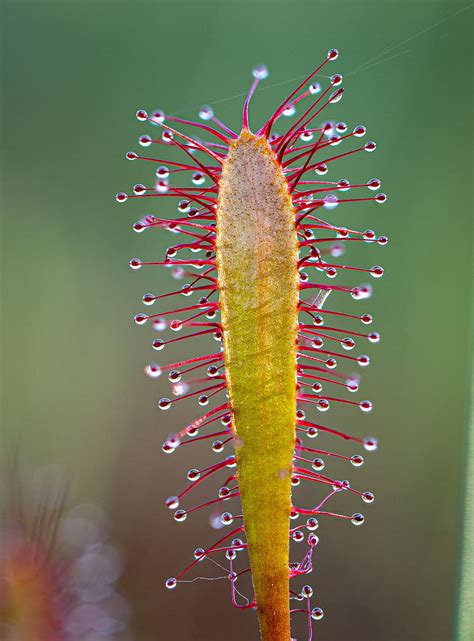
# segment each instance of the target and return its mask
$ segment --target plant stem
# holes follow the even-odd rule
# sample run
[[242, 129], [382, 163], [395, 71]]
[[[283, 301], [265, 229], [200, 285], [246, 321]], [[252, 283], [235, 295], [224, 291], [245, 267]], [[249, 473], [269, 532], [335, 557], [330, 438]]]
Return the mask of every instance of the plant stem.
[[465, 482], [463, 504], [462, 545], [460, 563], [455, 637], [456, 641], [472, 641], [474, 637], [474, 370], [471, 382], [471, 412], [467, 422], [467, 429], [465, 441], [465, 463], [464, 467], [465, 473]]

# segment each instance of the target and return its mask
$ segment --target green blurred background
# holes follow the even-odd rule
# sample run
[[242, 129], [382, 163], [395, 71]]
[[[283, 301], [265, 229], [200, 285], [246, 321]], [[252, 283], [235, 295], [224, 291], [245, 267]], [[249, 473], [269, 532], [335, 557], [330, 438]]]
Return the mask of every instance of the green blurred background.
[[[378, 435], [382, 446], [352, 478], [355, 486], [375, 491], [378, 502], [367, 510], [367, 525], [357, 530], [340, 523], [324, 523], [313, 585], [327, 617], [315, 626], [317, 641], [446, 641], [451, 638], [460, 516], [463, 429], [466, 411], [470, 278], [472, 153], [468, 143], [472, 125], [472, 7], [459, 2], [305, 1], [68, 1], [16, 0], [2, 3], [3, 61], [3, 285], [3, 441], [6, 446], [20, 439], [23, 461], [30, 467], [59, 462], [71, 480], [73, 501], [92, 500], [104, 505], [113, 519], [114, 539], [128, 559], [122, 587], [132, 606], [134, 641], [257, 640], [255, 615], [231, 609], [225, 583], [195, 582], [170, 593], [163, 589], [163, 580], [188, 563], [194, 548], [213, 539], [205, 518], [189, 519], [179, 527], [163, 507], [163, 499], [185, 483], [184, 471], [206, 459], [202, 450], [179, 452], [171, 459], [161, 454], [163, 438], [198, 412], [192, 403], [170, 413], [159, 413], [155, 403], [167, 390], [163, 378], [153, 382], [143, 377], [143, 366], [158, 357], [151, 349], [152, 329], [134, 327], [131, 316], [142, 309], [141, 294], [170, 288], [169, 274], [162, 270], [131, 271], [127, 263], [132, 256], [159, 260], [170, 239], [166, 233], [133, 234], [130, 225], [146, 211], [138, 201], [119, 207], [112, 195], [152, 176], [148, 165], [123, 160], [126, 150], [138, 149], [137, 135], [150, 132], [133, 117], [137, 107], [158, 108], [194, 117], [199, 104], [215, 102], [216, 114], [236, 127], [252, 64], [265, 61], [272, 73], [252, 105], [252, 115], [258, 122], [294, 85], [287, 82], [308, 73], [332, 46], [340, 49], [340, 58], [330, 69], [345, 74], [346, 97], [328, 116], [366, 125], [379, 150], [374, 154], [347, 161], [334, 172], [357, 181], [379, 176], [391, 200], [383, 207], [361, 205], [335, 211], [335, 221], [359, 229], [371, 227], [391, 238], [387, 249], [365, 247], [358, 264], [384, 264], [386, 274], [362, 309], [373, 312], [384, 342], [371, 352], [374, 365], [364, 372], [363, 396], [375, 400], [375, 411], [367, 417], [335, 412], [332, 425], [348, 425], [353, 433]], [[304, 640], [301, 627], [294, 634]]]

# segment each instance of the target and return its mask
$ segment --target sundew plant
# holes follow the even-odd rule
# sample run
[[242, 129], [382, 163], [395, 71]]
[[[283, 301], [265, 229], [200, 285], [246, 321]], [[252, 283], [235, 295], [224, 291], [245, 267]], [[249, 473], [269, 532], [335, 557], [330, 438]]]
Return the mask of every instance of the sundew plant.
[[80, 504], [66, 511], [66, 487], [64, 482], [45, 482], [39, 469], [27, 485], [13, 460], [2, 483], [4, 501], [0, 510], [0, 640], [5, 641], [81, 641], [97, 639], [104, 641], [120, 641], [128, 631], [128, 605], [116, 589], [123, 568], [123, 562], [120, 552], [108, 542], [108, 520], [104, 511], [94, 504]]
[[[153, 170], [151, 180], [115, 197], [120, 204], [132, 198], [141, 199], [154, 210], [133, 225], [136, 232], [167, 230], [173, 240], [164, 257], [132, 258], [131, 269], [167, 266], [174, 277], [186, 281], [180, 288], [163, 293], [146, 293], [142, 302], [160, 306], [168, 296], [179, 301], [172, 310], [136, 314], [135, 323], [171, 333], [153, 341], [153, 350], [167, 352], [179, 340], [189, 345], [189, 357], [173, 363], [150, 363], [144, 371], [154, 379], [166, 371], [174, 393], [158, 402], [159, 409], [168, 410], [185, 399], [194, 398], [204, 409], [196, 419], [167, 438], [162, 449], [169, 455], [192, 443], [210, 443], [219, 460], [206, 468], [188, 470], [186, 487], [166, 500], [177, 522], [184, 522], [198, 510], [209, 509], [222, 533], [210, 547], [195, 549], [193, 560], [164, 583], [172, 591], [201, 571], [206, 558], [226, 569], [232, 603], [237, 608], [257, 610], [261, 641], [290, 641], [292, 615], [307, 621], [307, 640], [313, 639], [313, 624], [325, 615], [304, 577], [312, 571], [318, 541], [319, 523], [328, 519], [359, 526], [365, 521], [357, 506], [374, 502], [374, 494], [331, 475], [331, 462], [339, 458], [355, 469], [364, 463], [363, 452], [377, 450], [377, 439], [350, 434], [346, 428], [315, 418], [341, 403], [356, 411], [371, 412], [372, 402], [359, 397], [359, 369], [370, 365], [364, 347], [380, 340], [369, 314], [357, 309], [358, 302], [371, 296], [371, 285], [365, 281], [383, 276], [382, 266], [372, 266], [374, 250], [387, 244], [387, 238], [370, 230], [352, 230], [345, 206], [376, 205], [387, 201], [378, 177], [356, 182], [336, 176], [338, 159], [376, 150], [376, 143], [365, 140], [366, 126], [323, 120], [333, 103], [340, 101], [344, 93], [341, 74], [327, 75], [326, 67], [339, 57], [333, 48], [319, 66], [280, 103], [265, 123], [255, 130], [249, 124], [249, 104], [258, 85], [269, 73], [264, 65], [255, 66], [250, 90], [244, 102], [240, 133], [219, 121], [210, 105], [200, 108], [200, 123], [166, 115], [162, 110], [136, 112], [138, 120], [153, 127], [139, 138], [141, 146], [156, 153], [127, 152], [128, 160], [149, 162]], [[367, 249], [369, 266], [350, 266], [342, 260], [347, 245], [362, 243]], [[192, 504], [193, 489], [210, 477], [216, 480], [217, 490], [201, 505]], [[353, 495], [354, 513], [341, 513], [336, 506], [339, 494]], [[311, 505], [302, 505], [296, 488], [303, 483], [315, 489]], [[208, 336], [213, 346], [207, 354], [195, 354], [194, 337]], [[346, 457], [336, 447], [340, 441], [353, 442], [355, 453]], [[167, 146], [182, 151], [180, 162], [164, 159]], [[348, 271], [361, 276], [357, 286], [343, 283]], [[348, 299], [355, 301], [352, 314], [337, 308]], [[166, 207], [170, 201], [177, 204], [177, 213]], [[324, 77], [326, 87], [315, 80]]]

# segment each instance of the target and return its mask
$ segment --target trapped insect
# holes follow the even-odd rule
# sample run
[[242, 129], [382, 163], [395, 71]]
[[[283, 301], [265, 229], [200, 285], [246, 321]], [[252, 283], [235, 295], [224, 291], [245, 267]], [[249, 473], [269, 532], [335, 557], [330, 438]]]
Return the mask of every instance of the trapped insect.
[[[201, 124], [166, 115], [162, 110], [137, 112], [137, 120], [160, 128], [162, 135], [143, 134], [138, 141], [145, 148], [175, 147], [184, 154], [180, 162], [128, 152], [125, 157], [157, 164], [151, 184], [135, 184], [132, 194], [117, 193], [118, 203], [132, 198], [177, 200], [178, 214], [167, 218], [155, 211], [133, 224], [136, 232], [157, 228], [177, 234], [184, 240], [170, 246], [162, 260], [133, 258], [130, 262], [132, 269], [158, 265], [171, 267], [173, 277], [187, 281], [178, 290], [143, 296], [145, 305], [180, 296], [196, 298], [153, 314], [140, 313], [135, 316], [136, 325], [151, 324], [155, 330], [177, 332], [179, 336], [153, 339], [152, 346], [157, 352], [189, 338], [189, 358], [169, 364], [149, 363], [144, 372], [153, 379], [167, 371], [173, 394], [157, 403], [163, 411], [190, 397], [209, 410], [165, 440], [163, 450], [170, 455], [191, 442], [211, 441], [214, 453], [223, 454], [214, 465], [188, 470], [188, 486], [165, 502], [179, 523], [191, 518], [196, 510], [210, 508], [214, 526], [229, 528], [211, 547], [195, 549], [194, 559], [165, 584], [172, 590], [210, 559], [227, 566], [233, 606], [257, 609], [262, 641], [289, 641], [291, 614], [306, 617], [309, 641], [313, 637], [312, 623], [324, 617], [321, 605], [312, 603], [313, 590], [309, 584], [293, 588], [291, 581], [312, 572], [319, 520], [330, 516], [357, 526], [365, 522], [362, 513], [341, 514], [332, 507], [340, 493], [348, 492], [366, 505], [375, 501], [373, 492], [351, 488], [349, 481], [333, 478], [326, 465], [338, 458], [357, 468], [365, 462], [359, 450], [375, 451], [377, 439], [356, 437], [307, 415], [313, 409], [324, 412], [341, 403], [369, 413], [372, 401], [353, 398], [359, 387], [358, 368], [369, 365], [369, 356], [351, 350], [381, 340], [377, 331], [368, 331], [373, 319], [369, 313], [338, 311], [336, 303], [349, 298], [358, 301], [371, 297], [371, 286], [364, 283], [354, 286], [338, 282], [348, 271], [375, 278], [383, 276], [382, 266], [358, 267], [341, 262], [346, 248], [356, 242], [383, 247], [389, 240], [370, 229], [361, 232], [342, 225], [346, 219], [333, 211], [350, 203], [382, 204], [387, 198], [377, 177], [361, 182], [330, 176], [338, 159], [377, 148], [373, 141], [356, 144], [366, 133], [366, 126], [318, 121], [324, 109], [343, 98], [342, 75], [332, 74], [325, 89], [313, 78], [339, 55], [335, 49], [278, 107], [254, 134], [249, 127], [249, 103], [260, 81], [269, 75], [264, 64], [253, 68], [253, 81], [243, 107], [241, 133], [235, 132], [217, 118], [209, 105], [200, 109]], [[202, 504], [192, 505], [189, 494], [208, 477], [219, 479], [217, 492]], [[312, 506], [299, 505], [294, 490], [302, 481], [313, 484], [317, 495]], [[208, 336], [216, 341], [208, 354], [196, 355], [192, 349], [194, 337]], [[349, 456], [333, 451], [331, 441], [353, 441], [358, 451]], [[307, 544], [307, 549], [290, 560], [290, 541]], [[252, 577], [252, 592], [246, 598], [239, 587], [248, 572]], [[177, 131], [178, 124], [199, 131], [206, 140]], [[293, 117], [284, 133], [276, 133], [274, 127]], [[332, 148], [349, 143], [353, 146], [336, 155]], [[336, 305], [326, 308], [328, 296]], [[313, 448], [314, 437], [322, 444]]]

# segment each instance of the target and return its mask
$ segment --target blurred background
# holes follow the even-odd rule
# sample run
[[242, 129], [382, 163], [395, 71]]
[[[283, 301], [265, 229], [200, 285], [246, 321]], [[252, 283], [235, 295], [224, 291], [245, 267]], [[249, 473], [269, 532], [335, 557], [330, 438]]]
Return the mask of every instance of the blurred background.
[[[212, 459], [207, 447], [184, 448], [171, 459], [160, 452], [164, 437], [199, 414], [195, 403], [180, 403], [172, 412], [159, 412], [156, 401], [169, 393], [164, 377], [151, 381], [142, 374], [147, 362], [175, 360], [189, 352], [181, 348], [158, 355], [151, 350], [152, 327], [135, 327], [132, 315], [145, 310], [141, 302], [142, 293], [169, 291], [175, 283], [165, 269], [130, 270], [131, 257], [160, 261], [171, 235], [164, 233], [134, 234], [130, 226], [148, 210], [138, 200], [119, 207], [113, 194], [152, 177], [152, 169], [144, 163], [128, 163], [123, 157], [150, 128], [134, 119], [136, 108], [158, 109], [193, 118], [201, 104], [212, 103], [218, 116], [236, 128], [252, 65], [265, 62], [271, 75], [253, 99], [251, 118], [257, 123], [335, 46], [341, 54], [328, 73], [341, 72], [345, 78], [345, 98], [325, 117], [368, 126], [368, 138], [378, 142], [377, 153], [347, 159], [333, 171], [358, 182], [378, 176], [390, 200], [383, 207], [359, 205], [334, 212], [336, 223], [389, 235], [387, 248], [364, 246], [356, 262], [361, 265], [383, 264], [387, 274], [375, 284], [374, 296], [356, 309], [373, 313], [382, 343], [369, 349], [373, 365], [363, 372], [362, 398], [372, 398], [376, 407], [370, 415], [336, 410], [330, 423], [359, 435], [376, 434], [381, 446], [361, 470], [346, 471], [354, 486], [375, 491], [377, 502], [365, 510], [368, 519], [362, 529], [327, 520], [321, 528], [313, 585], [326, 618], [314, 625], [317, 641], [447, 641], [451, 636], [455, 595], [468, 363], [468, 312], [470, 303], [472, 128], [472, 4], [447, 1], [273, 1], [5, 0], [2, 4], [3, 81], [2, 85], [3, 261], [3, 347], [2, 438], [4, 452], [17, 445], [26, 471], [58, 464], [69, 481], [69, 502], [99, 504], [110, 520], [109, 536], [125, 563], [119, 587], [131, 610], [129, 639], [136, 641], [250, 641], [258, 638], [255, 614], [232, 609], [226, 582], [193, 582], [170, 593], [162, 583], [190, 562], [194, 548], [216, 540], [204, 514], [178, 525], [164, 506], [164, 499], [186, 484], [185, 471]], [[300, 621], [293, 632], [298, 639], [306, 638]], [[175, 209], [166, 203], [161, 211], [171, 214]]]

